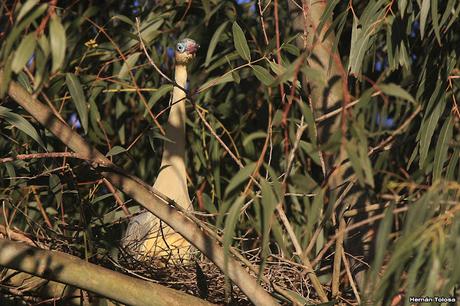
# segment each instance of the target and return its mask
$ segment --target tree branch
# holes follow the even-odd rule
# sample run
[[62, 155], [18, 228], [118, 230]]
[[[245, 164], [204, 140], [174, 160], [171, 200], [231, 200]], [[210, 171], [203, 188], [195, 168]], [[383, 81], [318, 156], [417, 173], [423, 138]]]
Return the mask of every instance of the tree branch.
[[18, 242], [14, 242], [6, 239], [0, 239], [0, 265], [9, 268], [25, 272], [40, 277], [63, 283], [80, 288], [129, 305], [213, 305], [195, 297], [179, 291], [156, 284], [144, 281], [92, 264], [73, 256], [63, 253], [55, 251], [47, 251]]
[[[77, 133], [57, 118], [48, 107], [33, 97], [21, 86], [12, 80], [9, 85], [8, 94], [41, 124], [62, 141], [66, 146], [83, 157], [103, 167], [96, 167], [109, 182], [135, 200], [181, 235], [218, 266], [221, 271], [228, 270], [228, 276], [248, 297], [256, 305], [277, 305], [276, 301], [258, 284], [255, 278], [249, 275], [237, 261], [232, 258], [228, 258], [227, 269], [225, 269], [225, 254], [223, 249], [210, 235], [205, 232], [183, 214], [169, 204], [175, 203], [171, 200], [166, 198], [143, 181], [134, 176], [129, 174], [109, 161], [104, 155], [90, 145]], [[3, 81], [3, 71], [0, 71], [0, 88]]]

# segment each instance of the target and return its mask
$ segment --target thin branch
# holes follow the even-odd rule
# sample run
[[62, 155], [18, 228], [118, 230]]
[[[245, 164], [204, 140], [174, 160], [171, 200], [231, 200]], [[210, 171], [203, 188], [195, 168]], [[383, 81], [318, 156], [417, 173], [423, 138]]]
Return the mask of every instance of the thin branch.
[[[9, 85], [8, 94], [40, 123], [63, 142], [68, 147], [86, 159], [91, 160], [96, 170], [116, 187], [131, 197], [185, 238], [219, 267], [223, 271], [228, 271], [228, 276], [248, 297], [254, 304], [267, 305], [278, 305], [275, 301], [241, 265], [232, 257], [228, 257], [226, 266], [225, 253], [222, 247], [209, 235], [183, 214], [178, 212], [175, 207], [170, 205], [175, 203], [138, 178], [126, 172], [112, 163], [101, 153], [85, 141], [80, 135], [64, 124], [56, 117], [48, 107], [34, 98], [20, 85], [12, 80]], [[3, 80], [3, 72], [0, 70], [0, 87]]]

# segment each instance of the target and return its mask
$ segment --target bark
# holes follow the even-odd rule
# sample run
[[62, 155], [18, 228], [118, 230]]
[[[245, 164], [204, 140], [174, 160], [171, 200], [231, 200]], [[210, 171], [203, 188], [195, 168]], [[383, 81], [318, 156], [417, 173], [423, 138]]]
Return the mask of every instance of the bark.
[[[25, 272], [40, 277], [77, 287], [125, 304], [134, 305], [213, 305], [207, 302], [179, 291], [131, 277], [87, 262], [71, 255], [55, 251], [48, 251], [5, 239], [0, 239], [0, 266]], [[56, 292], [47, 292], [52, 294], [61, 293], [55, 291]], [[54, 286], [54, 290], [61, 289]]]

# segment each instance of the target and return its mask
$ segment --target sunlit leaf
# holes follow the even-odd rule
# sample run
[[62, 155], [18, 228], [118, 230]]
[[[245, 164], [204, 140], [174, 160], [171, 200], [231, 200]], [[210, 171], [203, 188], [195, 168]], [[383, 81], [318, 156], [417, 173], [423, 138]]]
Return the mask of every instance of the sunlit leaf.
[[422, 0], [422, 2], [420, 12], [420, 31], [421, 37], [423, 40], [425, 31], [426, 23], [427, 19], [430, 8], [431, 0]]
[[22, 5], [18, 15], [17, 16], [17, 21], [20, 21], [35, 5], [40, 1], [38, 0], [28, 0], [27, 2]]
[[62, 24], [60, 19], [55, 15], [51, 18], [49, 27], [50, 29], [50, 41], [52, 57], [53, 60], [52, 69], [53, 72], [59, 69], [63, 64], [66, 52], [66, 35], [65, 30]]
[[17, 73], [22, 70], [25, 65], [29, 60], [33, 54], [37, 41], [36, 42], [36, 37], [35, 33], [30, 33], [24, 37], [15, 53], [12, 64], [12, 70], [16, 73]]

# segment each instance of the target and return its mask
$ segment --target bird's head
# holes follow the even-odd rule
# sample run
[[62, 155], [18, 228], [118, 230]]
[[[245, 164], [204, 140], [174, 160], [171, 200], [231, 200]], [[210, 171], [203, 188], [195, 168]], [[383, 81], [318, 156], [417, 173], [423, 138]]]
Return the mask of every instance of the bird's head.
[[195, 56], [196, 51], [198, 50], [200, 46], [194, 40], [187, 38], [185, 38], [181, 40], [176, 44], [175, 54], [176, 64], [187, 65]]

